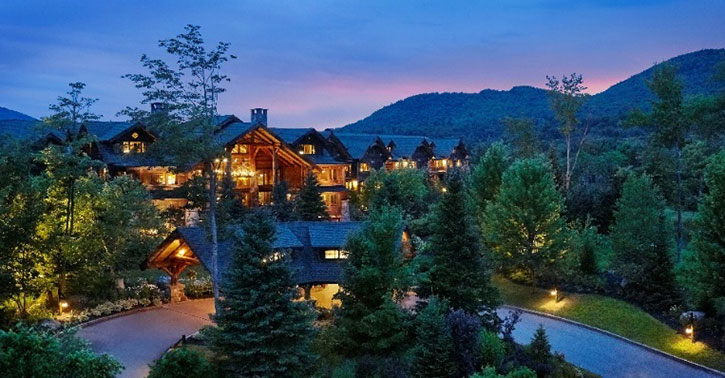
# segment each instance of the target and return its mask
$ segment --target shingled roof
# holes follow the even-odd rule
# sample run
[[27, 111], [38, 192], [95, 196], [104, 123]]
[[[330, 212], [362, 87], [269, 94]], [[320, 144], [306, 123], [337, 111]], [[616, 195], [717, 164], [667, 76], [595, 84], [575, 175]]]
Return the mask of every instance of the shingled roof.
[[336, 132], [334, 135], [342, 142], [350, 154], [355, 158], [362, 158], [365, 154], [370, 146], [374, 144], [378, 138], [387, 146], [393, 141], [394, 147], [392, 153], [393, 157], [397, 159], [402, 158], [410, 158], [418, 147], [425, 141], [435, 144], [434, 153], [437, 158], [448, 157], [459, 143], [461, 139], [453, 138], [430, 138], [422, 136], [397, 135], [379, 134], [347, 133], [342, 133]]
[[[342, 248], [345, 244], [348, 236], [362, 227], [362, 222], [281, 222], [276, 225], [276, 234], [272, 246], [276, 250], [288, 250], [292, 252], [291, 266], [296, 284], [331, 283], [341, 282], [342, 274], [342, 262], [335, 260], [324, 260], [319, 257], [319, 248]], [[177, 229], [166, 239], [182, 238], [197, 257], [203, 266], [209, 269], [212, 263], [211, 253], [212, 249], [211, 242], [206, 231], [200, 227], [182, 227]], [[232, 241], [228, 239], [219, 241], [218, 250], [218, 261], [220, 276], [224, 276], [233, 261], [234, 246]], [[159, 253], [158, 249], [148, 260], [152, 259]]]

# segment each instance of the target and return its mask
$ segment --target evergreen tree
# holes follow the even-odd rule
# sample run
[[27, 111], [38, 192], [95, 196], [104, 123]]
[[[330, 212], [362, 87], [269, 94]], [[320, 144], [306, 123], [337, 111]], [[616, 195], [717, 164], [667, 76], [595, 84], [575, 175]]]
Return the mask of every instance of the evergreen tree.
[[325, 220], [329, 218], [327, 207], [320, 193], [318, 181], [314, 173], [310, 172], [306, 177], [303, 186], [297, 195], [297, 198], [295, 204], [295, 215], [297, 219], [305, 221], [312, 221]]
[[416, 342], [413, 352], [413, 360], [411, 366], [411, 376], [417, 378], [432, 378], [457, 377], [457, 366], [452, 358], [453, 342], [446, 321], [447, 306], [433, 296], [426, 306], [417, 316], [415, 320]]
[[539, 325], [528, 347], [528, 353], [531, 360], [531, 366], [537, 373], [538, 377], [544, 377], [549, 375], [552, 369], [552, 361], [551, 346], [548, 340], [545, 330], [542, 325]]
[[481, 328], [481, 321], [477, 315], [467, 313], [462, 310], [456, 310], [449, 313], [446, 318], [446, 324], [449, 329], [453, 343], [453, 359], [456, 364], [458, 377], [468, 377], [479, 368], [481, 359], [479, 343], [479, 335]]
[[502, 176], [508, 165], [505, 147], [500, 143], [494, 143], [486, 149], [484, 154], [473, 168], [471, 175], [471, 195], [475, 208], [477, 218], [481, 220], [486, 206], [489, 201], [493, 200], [498, 193], [501, 184]]
[[433, 214], [432, 234], [428, 248], [432, 258], [432, 265], [430, 273], [430, 282], [424, 283], [421, 291], [422, 295], [432, 294], [448, 302], [451, 308], [464, 310], [475, 315], [482, 311], [491, 315], [499, 303], [497, 290], [490, 285], [490, 262], [488, 256], [481, 248], [480, 235], [470, 211], [470, 201], [464, 183], [464, 179], [460, 171], [450, 171], [447, 188]]
[[286, 181], [282, 180], [275, 185], [272, 192], [272, 206], [271, 204], [272, 211], [278, 221], [289, 221], [294, 220], [295, 215], [294, 212], [294, 205], [288, 198], [289, 193], [288, 189], [288, 185]]
[[675, 185], [674, 202], [677, 213], [676, 232], [677, 261], [679, 262], [681, 250], [684, 245], [682, 219], [682, 213], [684, 200], [683, 195], [683, 161], [682, 150], [685, 144], [691, 125], [685, 114], [683, 102], [683, 91], [684, 85], [677, 75], [677, 68], [669, 64], [662, 64], [655, 67], [651, 80], [647, 81], [647, 86], [658, 99], [652, 102], [652, 112], [647, 114], [637, 111], [633, 112], [626, 121], [630, 125], [647, 127], [653, 129], [653, 140], [660, 146], [673, 151], [675, 163], [674, 176]]
[[542, 271], [554, 267], [565, 251], [563, 244], [566, 234], [565, 222], [560, 215], [563, 210], [563, 199], [555, 187], [552, 175], [548, 166], [543, 160], [537, 158], [518, 161], [505, 171], [499, 195], [486, 208], [483, 230], [486, 241], [500, 260], [504, 269], [510, 271], [523, 271], [530, 279], [533, 288]]
[[586, 275], [596, 275], [598, 272], [597, 252], [598, 242], [598, 236], [596, 227], [592, 226], [590, 218], [588, 218], [583, 228], [577, 236], [575, 241], [577, 250], [579, 270]]
[[615, 214], [615, 220], [610, 233], [613, 250], [612, 266], [625, 280], [624, 294], [631, 299], [651, 309], [665, 310], [674, 300], [674, 277], [668, 249], [672, 246], [671, 232], [664, 215], [664, 201], [649, 177], [632, 175], [624, 183], [621, 196], [617, 203]]
[[309, 370], [313, 359], [309, 349], [313, 333], [312, 323], [313, 313], [308, 303], [294, 300], [299, 295], [289, 270], [287, 256], [271, 249], [275, 233], [275, 224], [269, 215], [259, 211], [246, 217], [241, 227], [234, 235], [235, 248], [233, 261], [223, 281], [223, 297], [219, 312], [213, 317], [218, 327], [211, 330], [212, 347], [219, 357], [219, 363], [231, 376], [250, 377], [256, 376], [273, 377], [285, 377], [304, 376]]
[[723, 150], [712, 157], [706, 168], [705, 175], [707, 190], [699, 205], [699, 211], [695, 222], [696, 226], [692, 244], [694, 252], [695, 265], [694, 274], [696, 278], [696, 292], [699, 302], [710, 308], [716, 307], [719, 302], [719, 311], [721, 316], [725, 316], [725, 217], [722, 216], [725, 212], [725, 150]]
[[400, 249], [400, 240], [402, 229], [402, 217], [397, 209], [385, 207], [372, 212], [361, 230], [350, 236], [345, 248], [350, 254], [344, 269], [342, 289], [336, 296], [342, 301], [336, 325], [336, 337], [340, 352], [349, 356], [371, 355], [376, 356], [386, 356], [399, 351], [406, 341], [405, 315], [394, 299], [399, 299], [408, 290], [408, 283]]

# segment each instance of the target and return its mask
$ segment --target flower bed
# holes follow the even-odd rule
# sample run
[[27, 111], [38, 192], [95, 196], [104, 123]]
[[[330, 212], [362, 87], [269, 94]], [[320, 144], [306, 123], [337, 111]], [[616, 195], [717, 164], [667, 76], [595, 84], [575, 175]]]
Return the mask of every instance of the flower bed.
[[96, 306], [78, 311], [72, 311], [61, 316], [57, 320], [61, 321], [64, 325], [73, 326], [87, 321], [117, 313], [131, 310], [135, 308], [146, 307], [153, 305], [158, 306], [164, 303], [162, 290], [156, 285], [145, 283], [127, 287], [124, 291], [125, 298], [114, 301], [107, 301]]

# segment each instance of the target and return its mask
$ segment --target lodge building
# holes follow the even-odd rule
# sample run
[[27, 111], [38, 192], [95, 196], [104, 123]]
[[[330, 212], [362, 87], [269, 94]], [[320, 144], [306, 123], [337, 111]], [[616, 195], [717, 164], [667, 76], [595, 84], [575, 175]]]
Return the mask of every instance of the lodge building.
[[[328, 130], [320, 132], [312, 128], [270, 128], [267, 124], [267, 109], [256, 108], [251, 110], [249, 123], [233, 115], [217, 116], [213, 121], [216, 139], [225, 152], [216, 162], [218, 174], [232, 178], [235, 189], [246, 206], [252, 207], [271, 203], [273, 187], [281, 181], [286, 181], [291, 197], [300, 189], [308, 172], [315, 174], [332, 221], [279, 223], [276, 230], [275, 253], [289, 254], [295, 281], [304, 292], [305, 297], [315, 299], [319, 306], [330, 307], [342, 276], [342, 266], [347, 256], [343, 248], [347, 237], [361, 227], [361, 222], [349, 222], [348, 193], [358, 190], [373, 170], [408, 168], [422, 169], [432, 176], [442, 176], [450, 167], [466, 167], [469, 162], [469, 151], [460, 139], [412, 136], [347, 133]], [[203, 166], [199, 163], [186, 167], [170, 166], [155, 160], [147, 151], [157, 138], [153, 131], [141, 123], [88, 121], [76, 130], [50, 130], [38, 121], [0, 120], [0, 133], [23, 140], [38, 148], [51, 143], [60, 143], [72, 133], [87, 133], [96, 137], [88, 149], [88, 155], [105, 163], [104, 174], [111, 176], [130, 175], [136, 178], [149, 190], [156, 205], [161, 208], [182, 208], [188, 203], [178, 190], [188, 180], [202, 172]], [[183, 300], [183, 286], [178, 283], [179, 276], [186, 267], [199, 264], [211, 271], [211, 246], [205, 231], [193, 225], [195, 217], [193, 210], [186, 210], [186, 227], [177, 228], [151, 253], [144, 266], [163, 270], [171, 277], [172, 299]], [[218, 259], [221, 279], [231, 262], [233, 247], [229, 240], [219, 240]], [[401, 253], [411, 253], [409, 234], [400, 229]], [[152, 110], [161, 106], [153, 103]]]

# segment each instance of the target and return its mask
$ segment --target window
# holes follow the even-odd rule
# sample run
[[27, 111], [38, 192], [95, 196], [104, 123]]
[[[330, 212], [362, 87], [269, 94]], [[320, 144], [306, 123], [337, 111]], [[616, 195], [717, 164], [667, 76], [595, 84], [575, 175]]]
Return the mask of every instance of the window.
[[124, 141], [122, 147], [123, 153], [144, 153], [145, 151], [146, 144], [144, 142], [136, 141]]
[[456, 160], [456, 165], [457, 167], [461, 167], [462, 165], [462, 160]]
[[300, 154], [304, 154], [308, 155], [311, 154], [315, 154], [315, 146], [312, 144], [303, 144], [299, 147], [301, 147], [300, 152]]
[[166, 185], [176, 185], [176, 174], [172, 173], [167, 173], [166, 176]]
[[346, 186], [348, 190], [357, 190], [358, 188], [358, 184], [359, 184], [358, 180], [354, 179], [347, 182], [346, 181]]
[[272, 170], [270, 169], [261, 169], [259, 170], [258, 171], [258, 179], [257, 184], [260, 185], [272, 185], [273, 177]]
[[332, 181], [337, 181], [339, 176], [338, 174], [338, 170], [336, 169], [330, 169], [329, 179]]
[[433, 167], [437, 169], [445, 169], [447, 164], [447, 160], [445, 159], [435, 159], [437, 160], [433, 160]]
[[231, 153], [236, 154], [244, 154], [248, 153], [248, 145], [246, 144], [235, 144], [233, 148], [232, 149]]
[[324, 257], [326, 260], [330, 260], [347, 259], [349, 256], [349, 252], [344, 250], [331, 249], [329, 250], [325, 250], [324, 253]]
[[369, 171], [369, 167], [368, 163], [364, 162], [361, 162], [360, 165], [360, 171], [363, 172], [367, 172]]
[[258, 200], [260, 205], [265, 205], [270, 203], [271, 201], [271, 192], [259, 192], [258, 195]]

